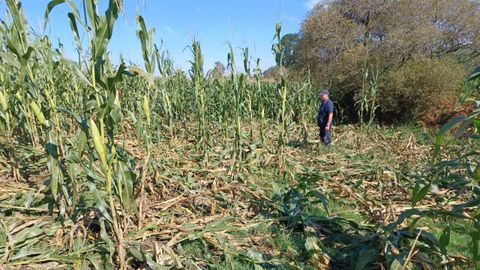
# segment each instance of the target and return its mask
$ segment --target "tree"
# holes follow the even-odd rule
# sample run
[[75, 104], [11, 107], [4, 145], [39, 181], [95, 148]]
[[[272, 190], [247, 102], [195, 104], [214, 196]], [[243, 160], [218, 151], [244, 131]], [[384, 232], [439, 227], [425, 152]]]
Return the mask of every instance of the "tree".
[[296, 64], [297, 56], [296, 57], [298, 43], [299, 41], [299, 34], [295, 33], [290, 33], [292, 34], [287, 34], [282, 37], [281, 42], [281, 43], [284, 47], [284, 51], [283, 66], [288, 68], [293, 66]]
[[451, 59], [459, 61], [472, 58], [480, 53], [480, 2], [472, 0], [367, 0], [331, 0], [317, 5], [307, 16], [302, 25], [297, 50], [297, 66], [304, 70], [310, 70], [314, 81], [318, 83], [331, 85], [336, 91], [337, 99], [345, 106], [351, 117], [356, 115], [353, 105], [364, 83], [365, 69], [373, 67], [380, 72], [380, 79], [390, 77], [386, 75], [398, 70], [408, 62], [426, 58], [433, 59]]
[[212, 78], [217, 79], [218, 79], [222, 78], [224, 74], [226, 69], [224, 64], [218, 61], [217, 61], [213, 64], [215, 65], [212, 71]]
[[[280, 67], [276, 66], [274, 66], [267, 68], [263, 73], [263, 78], [269, 81], [274, 82], [279, 82], [281, 79]], [[284, 66], [282, 70], [284, 74], [288, 75], [288, 71]]]

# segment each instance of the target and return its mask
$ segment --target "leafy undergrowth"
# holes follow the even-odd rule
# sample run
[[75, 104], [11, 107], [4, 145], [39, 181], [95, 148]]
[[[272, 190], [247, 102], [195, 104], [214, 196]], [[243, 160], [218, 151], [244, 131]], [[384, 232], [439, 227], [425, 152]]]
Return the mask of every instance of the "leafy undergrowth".
[[[374, 128], [366, 130], [353, 126], [340, 126], [335, 129], [333, 146], [327, 149], [314, 140], [306, 144], [291, 140], [286, 152], [287, 168], [281, 173], [277, 172], [276, 133], [272, 128], [265, 144], [244, 145], [243, 165], [235, 171], [231, 171], [230, 142], [219, 140], [212, 143], [207, 163], [194, 146], [193, 132], [157, 141], [153, 150], [145, 192], [145, 205], [141, 219], [135, 207], [124, 209], [119, 218], [126, 230], [127, 264], [133, 269], [383, 269], [406, 265], [420, 269], [436, 269], [441, 266], [461, 269], [471, 266], [468, 233], [471, 229], [470, 224], [431, 215], [423, 218], [412, 228], [413, 219], [399, 220], [399, 215], [411, 208], [410, 191], [414, 183], [428, 176], [433, 150], [431, 133], [413, 128]], [[93, 188], [88, 181], [76, 183], [74, 195], [79, 202], [72, 214], [62, 218], [49, 191], [49, 177], [42, 152], [3, 138], [0, 147], [0, 170], [3, 176], [0, 180], [0, 257], [4, 267], [33, 269], [84, 268], [116, 268], [115, 247], [106, 217], [108, 213], [100, 198], [107, 195], [105, 191]], [[471, 193], [460, 183], [449, 182], [433, 188], [434, 192], [419, 204], [418, 210], [461, 203]], [[119, 149], [136, 158], [129, 160], [138, 175], [142, 173], [143, 150], [134, 139], [122, 138], [118, 143]], [[451, 225], [452, 235], [448, 249], [444, 251], [438, 241], [447, 223]], [[452, 156], [465, 150], [461, 147], [469, 147], [466, 142], [448, 150]], [[138, 205], [142, 197], [136, 195], [137, 201], [130, 203]], [[315, 128], [311, 126], [310, 135], [316, 134]], [[96, 180], [84, 175], [82, 179]]]

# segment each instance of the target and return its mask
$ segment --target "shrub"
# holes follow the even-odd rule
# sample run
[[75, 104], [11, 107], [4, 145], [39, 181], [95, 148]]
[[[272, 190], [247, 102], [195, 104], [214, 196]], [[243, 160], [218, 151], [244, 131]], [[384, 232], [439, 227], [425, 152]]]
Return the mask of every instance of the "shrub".
[[432, 124], [441, 124], [448, 120], [455, 112], [458, 106], [457, 100], [462, 90], [466, 72], [463, 66], [448, 59], [423, 59], [409, 61], [395, 71], [388, 72], [383, 79], [383, 84], [384, 88], [379, 97], [382, 112], [380, 118], [385, 121], [407, 122], [412, 121], [418, 122], [425, 125]]

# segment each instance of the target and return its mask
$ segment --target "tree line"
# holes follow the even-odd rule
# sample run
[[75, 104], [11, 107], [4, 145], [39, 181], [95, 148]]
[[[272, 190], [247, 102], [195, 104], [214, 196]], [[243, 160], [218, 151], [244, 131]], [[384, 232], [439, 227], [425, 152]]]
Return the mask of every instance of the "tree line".
[[[346, 121], [369, 121], [372, 117], [385, 123], [419, 122], [425, 124], [439, 124], [447, 120], [459, 111], [458, 99], [464, 87], [464, 79], [470, 70], [479, 63], [480, 41], [480, 2], [471, 0], [332, 0], [319, 3], [307, 14], [298, 33], [287, 34], [281, 39], [285, 49], [283, 63], [292, 78], [302, 82], [307, 76], [319, 86], [332, 88], [332, 94]], [[265, 75], [274, 76], [276, 70], [272, 69]]]

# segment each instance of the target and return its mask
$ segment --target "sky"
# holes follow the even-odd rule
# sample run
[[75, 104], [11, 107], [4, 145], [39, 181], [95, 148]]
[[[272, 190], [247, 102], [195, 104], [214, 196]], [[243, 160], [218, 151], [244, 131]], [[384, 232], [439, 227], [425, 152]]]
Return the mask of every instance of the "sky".
[[[211, 69], [217, 60], [227, 65], [228, 41], [233, 45], [238, 64], [242, 61], [241, 48], [248, 47], [252, 60], [252, 66], [257, 58], [261, 59], [261, 68], [264, 70], [276, 64], [271, 50], [276, 22], [282, 22], [282, 34], [299, 32], [303, 20], [309, 11], [319, 0], [124, 0], [124, 7], [122, 15], [118, 19], [109, 48], [112, 60], [119, 59], [121, 54], [129, 62], [142, 65], [143, 61], [139, 41], [136, 35], [137, 26], [136, 15], [143, 15], [148, 28], [155, 28], [154, 42], [158, 45], [162, 44], [162, 49], [168, 51], [174, 62], [174, 67], [188, 70], [192, 56], [188, 47], [194, 38], [200, 42], [205, 62], [205, 69]], [[45, 9], [50, 0], [22, 0], [21, 2], [31, 28], [36, 32], [48, 34], [56, 47], [61, 41], [66, 56], [73, 59], [77, 58], [75, 43], [71, 32], [67, 15], [69, 8], [66, 4], [57, 7], [52, 11], [47, 29], [43, 29]], [[5, 0], [0, 0], [0, 19], [5, 20], [6, 6]], [[100, 0], [99, 11], [102, 15], [108, 0]], [[74, 0], [82, 11], [81, 0]]]

